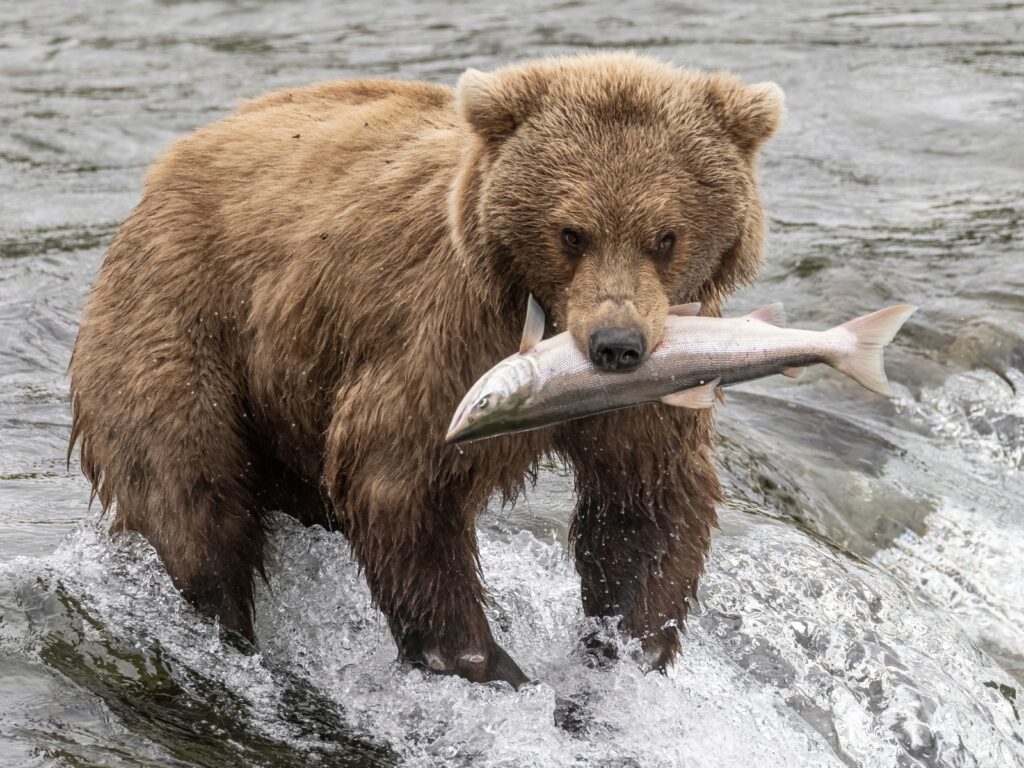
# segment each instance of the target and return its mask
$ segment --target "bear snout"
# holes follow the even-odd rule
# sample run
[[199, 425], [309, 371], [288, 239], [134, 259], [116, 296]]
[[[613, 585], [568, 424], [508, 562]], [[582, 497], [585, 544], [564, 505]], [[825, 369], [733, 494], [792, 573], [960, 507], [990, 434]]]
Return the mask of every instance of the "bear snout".
[[586, 355], [597, 368], [604, 371], [627, 372], [636, 370], [656, 347], [663, 332], [667, 303], [660, 286], [641, 295], [609, 296], [606, 291], [596, 297], [586, 290], [575, 290], [570, 294], [567, 315], [569, 329], [580, 352]]
[[626, 327], [614, 326], [596, 329], [588, 338], [588, 351], [590, 359], [598, 368], [608, 371], [626, 372], [634, 370], [641, 365], [646, 349], [646, 343], [642, 330]]

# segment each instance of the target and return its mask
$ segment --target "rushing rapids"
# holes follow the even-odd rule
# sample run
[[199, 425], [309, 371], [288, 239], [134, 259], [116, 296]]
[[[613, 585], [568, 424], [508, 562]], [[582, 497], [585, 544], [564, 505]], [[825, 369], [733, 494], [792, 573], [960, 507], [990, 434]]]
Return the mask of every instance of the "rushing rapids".
[[[1013, 4], [836, 3], [812, 9], [791, 0], [754, 4], [620, 2], [596, 13], [591, 4], [526, 2], [507, 12], [492, 4], [391, 3], [347, 3], [343, 12], [319, 3], [50, 1], [0, 9], [0, 66], [9, 85], [0, 100], [0, 383], [0, 765], [103, 764], [122, 766], [493, 765], [1015, 766], [1024, 764], [1024, 476], [1024, 139], [1018, 127], [1024, 79], [1023, 8]], [[539, 682], [518, 692], [429, 676], [395, 664], [393, 644], [340, 535], [280, 517], [269, 583], [257, 595], [258, 655], [243, 655], [185, 606], [143, 541], [107, 537], [74, 463], [64, 468], [69, 419], [64, 375], [82, 299], [115, 228], [136, 201], [144, 167], [167, 142], [271, 87], [363, 74], [452, 82], [467, 65], [486, 69], [516, 58], [592, 47], [635, 48], [662, 58], [779, 82], [788, 93], [789, 121], [765, 153], [761, 174], [772, 233], [762, 280], [727, 307], [733, 315], [779, 300], [802, 322], [821, 328], [898, 300], [922, 306], [887, 352], [887, 365], [900, 371], [892, 400], [862, 397], [855, 383], [813, 370], [797, 382], [765, 380], [735, 388], [719, 411], [720, 463], [728, 495], [680, 662], [667, 676], [645, 674], [631, 661], [591, 669], [578, 654], [571, 637], [587, 630], [579, 608], [578, 582], [564, 548], [573, 484], [557, 467], [546, 467], [535, 490], [513, 507], [492, 510], [480, 521], [483, 564], [493, 598], [489, 616], [501, 642]]]

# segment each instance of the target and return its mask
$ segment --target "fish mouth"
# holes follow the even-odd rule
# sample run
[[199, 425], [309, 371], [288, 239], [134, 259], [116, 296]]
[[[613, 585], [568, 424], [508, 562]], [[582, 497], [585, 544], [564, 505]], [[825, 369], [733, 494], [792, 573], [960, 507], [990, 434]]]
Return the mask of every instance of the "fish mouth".
[[467, 420], [463, 423], [456, 419], [450, 427], [445, 437], [444, 442], [449, 445], [472, 442], [514, 432], [523, 431], [521, 427], [503, 425], [489, 419]]
[[456, 430], [449, 430], [444, 439], [445, 444], [452, 445], [472, 440], [472, 437], [465, 434], [466, 433], [461, 433]]
[[467, 440], [465, 432], [465, 426], [469, 426], [459, 424], [459, 420], [457, 416], [450, 425], [444, 438], [444, 444], [455, 444]]
[[456, 418], [445, 435], [444, 442], [449, 445], [473, 441], [485, 436], [479, 433], [482, 431], [478, 425], [476, 427], [472, 422], [462, 423]]
[[467, 416], [472, 404], [476, 399], [476, 387], [472, 387], [460, 403], [455, 412], [444, 439], [445, 444], [453, 444], [467, 441], [472, 439], [473, 423]]
[[466, 440], [465, 432], [468, 425], [461, 424], [461, 414], [457, 412], [445, 435], [444, 440], [445, 444], [454, 444]]

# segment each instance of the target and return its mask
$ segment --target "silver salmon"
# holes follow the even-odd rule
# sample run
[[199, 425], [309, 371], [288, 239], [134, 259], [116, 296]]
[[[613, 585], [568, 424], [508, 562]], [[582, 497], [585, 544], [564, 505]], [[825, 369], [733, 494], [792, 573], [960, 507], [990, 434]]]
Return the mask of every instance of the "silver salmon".
[[497, 364], [477, 381], [458, 406], [445, 440], [450, 444], [528, 430], [643, 403], [658, 402], [685, 408], [711, 408], [718, 388], [779, 373], [796, 378], [809, 365], [822, 363], [835, 368], [876, 393], [888, 394], [882, 351], [917, 307], [909, 305], [892, 306], [824, 331], [785, 328], [782, 304], [771, 304], [739, 318], [698, 317], [699, 303], [671, 307], [661, 342], [638, 369], [628, 372], [599, 371], [566, 332], [542, 341], [545, 318], [540, 307], [531, 296], [520, 351]]

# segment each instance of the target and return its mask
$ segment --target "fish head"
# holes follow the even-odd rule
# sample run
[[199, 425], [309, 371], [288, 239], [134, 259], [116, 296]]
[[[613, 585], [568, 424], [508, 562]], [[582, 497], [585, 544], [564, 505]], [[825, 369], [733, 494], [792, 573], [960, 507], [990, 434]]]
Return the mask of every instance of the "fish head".
[[532, 355], [520, 353], [504, 360], [482, 376], [467, 393], [458, 407], [445, 437], [445, 442], [451, 444], [476, 440], [507, 432], [518, 431], [523, 425], [523, 413], [534, 392], [537, 375], [536, 363]]

